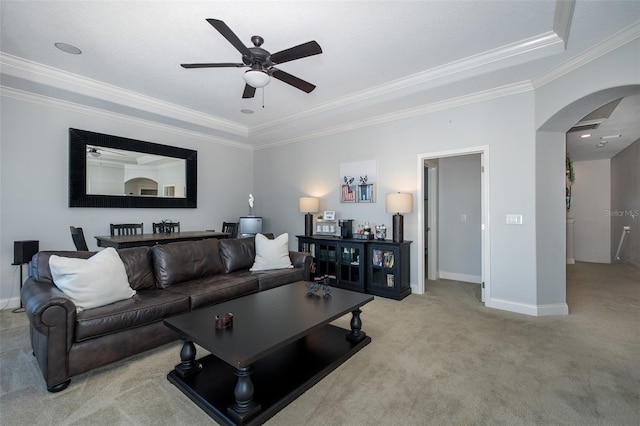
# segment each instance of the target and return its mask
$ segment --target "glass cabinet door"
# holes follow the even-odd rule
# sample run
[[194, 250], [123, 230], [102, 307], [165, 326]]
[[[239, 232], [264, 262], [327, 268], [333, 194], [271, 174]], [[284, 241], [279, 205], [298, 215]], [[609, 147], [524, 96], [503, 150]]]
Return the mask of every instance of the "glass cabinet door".
[[327, 275], [334, 281], [337, 277], [337, 246], [334, 244], [328, 244], [317, 242], [316, 247], [317, 262], [316, 269], [316, 275]]
[[361, 262], [364, 257], [363, 248], [359, 245], [351, 245], [341, 244], [339, 247], [340, 260], [339, 273], [339, 281], [341, 286], [349, 288], [356, 288], [362, 290], [364, 286], [362, 281], [363, 275], [363, 268]]
[[393, 249], [371, 248], [371, 276], [369, 282], [371, 286], [394, 288], [396, 280], [395, 273], [396, 253]]

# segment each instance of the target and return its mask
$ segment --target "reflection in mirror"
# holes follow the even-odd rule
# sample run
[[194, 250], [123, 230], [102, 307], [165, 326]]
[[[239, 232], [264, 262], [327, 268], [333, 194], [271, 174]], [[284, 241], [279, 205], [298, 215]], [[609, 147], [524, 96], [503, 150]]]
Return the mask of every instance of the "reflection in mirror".
[[87, 180], [86, 184], [87, 194], [104, 195], [167, 197], [185, 198], [186, 160], [169, 157], [124, 150], [106, 148], [99, 146], [87, 146]]
[[162, 208], [197, 208], [197, 151], [126, 138], [69, 128], [69, 207]]

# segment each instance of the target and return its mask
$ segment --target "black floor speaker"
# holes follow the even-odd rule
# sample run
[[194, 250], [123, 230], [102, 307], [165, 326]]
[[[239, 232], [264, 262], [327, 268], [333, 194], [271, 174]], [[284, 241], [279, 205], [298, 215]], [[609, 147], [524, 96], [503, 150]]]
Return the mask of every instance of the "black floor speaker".
[[31, 259], [39, 250], [39, 240], [26, 240], [22, 241], [14, 241], [14, 264], [19, 265], [29, 263]]

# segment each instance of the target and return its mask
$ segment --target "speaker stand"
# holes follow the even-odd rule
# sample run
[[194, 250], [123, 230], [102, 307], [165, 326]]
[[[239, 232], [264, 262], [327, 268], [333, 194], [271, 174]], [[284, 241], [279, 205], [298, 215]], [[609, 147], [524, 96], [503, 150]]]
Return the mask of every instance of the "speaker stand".
[[25, 264], [19, 263], [12, 263], [12, 265], [21, 267], [20, 268], [20, 290], [19, 295], [20, 305], [19, 307], [12, 310], [13, 313], [18, 313], [25, 312], [25, 309], [22, 304], [21, 294], [21, 290], [23, 285], [23, 265]]

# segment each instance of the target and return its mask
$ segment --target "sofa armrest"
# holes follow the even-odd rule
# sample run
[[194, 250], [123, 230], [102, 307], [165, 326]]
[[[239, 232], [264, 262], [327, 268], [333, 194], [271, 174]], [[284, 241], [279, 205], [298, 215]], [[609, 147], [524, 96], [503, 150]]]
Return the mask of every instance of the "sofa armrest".
[[289, 251], [290, 258], [292, 263], [295, 268], [304, 268], [304, 280], [309, 281], [310, 279], [310, 271], [313, 258], [310, 253], [294, 251]]
[[[44, 335], [49, 335], [50, 328], [55, 327], [62, 327], [68, 330], [67, 348], [71, 346], [76, 318], [76, 307], [73, 301], [63, 292], [52, 283], [39, 281], [29, 278], [24, 284], [21, 291], [21, 296], [26, 313], [32, 326], [38, 331]], [[51, 309], [58, 307], [62, 309]]]
[[70, 381], [69, 366], [69, 353], [71, 349], [75, 332], [76, 314], [76, 307], [72, 300], [67, 296], [52, 283], [29, 278], [22, 287], [21, 294], [24, 307], [30, 323], [30, 336], [33, 353], [37, 360], [49, 392], [57, 392], [67, 387]]

